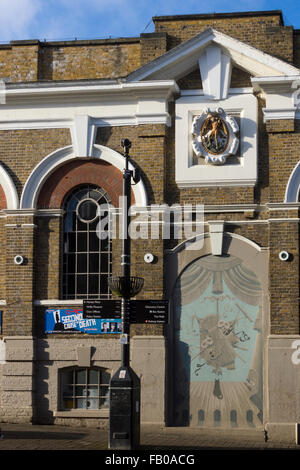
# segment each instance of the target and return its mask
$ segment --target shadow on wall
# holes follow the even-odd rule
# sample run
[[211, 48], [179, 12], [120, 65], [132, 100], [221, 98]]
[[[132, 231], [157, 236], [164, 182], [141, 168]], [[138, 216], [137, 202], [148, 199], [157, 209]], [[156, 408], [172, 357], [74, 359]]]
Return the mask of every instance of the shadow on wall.
[[50, 409], [49, 399], [48, 397], [50, 393], [49, 388], [49, 369], [54, 362], [49, 360], [49, 354], [47, 351], [49, 345], [47, 340], [36, 337], [34, 347], [33, 374], [34, 381], [33, 402], [32, 400], [33, 405], [32, 424], [53, 424], [54, 420], [53, 413]]

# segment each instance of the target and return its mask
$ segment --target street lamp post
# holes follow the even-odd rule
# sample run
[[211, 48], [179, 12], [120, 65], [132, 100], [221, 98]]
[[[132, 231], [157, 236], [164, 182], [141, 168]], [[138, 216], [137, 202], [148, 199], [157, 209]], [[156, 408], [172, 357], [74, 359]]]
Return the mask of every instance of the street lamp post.
[[122, 141], [122, 146], [124, 150], [125, 164], [125, 168], [123, 172], [123, 189], [122, 226], [123, 231], [122, 236], [122, 256], [121, 260], [122, 272], [122, 276], [109, 278], [109, 286], [113, 294], [121, 298], [121, 310], [122, 324], [121, 345], [121, 366], [112, 377], [110, 383], [110, 407], [109, 430], [109, 449], [118, 449], [131, 450], [138, 447], [140, 438], [140, 379], [130, 366], [130, 298], [135, 296], [142, 289], [143, 283], [143, 279], [138, 277], [132, 277], [130, 268], [131, 264], [130, 257], [130, 237], [128, 231], [130, 220], [130, 216], [129, 211], [131, 203], [131, 179], [134, 178], [135, 182], [138, 182], [139, 176], [133, 174], [133, 170], [129, 170], [129, 150], [132, 144], [127, 138]]

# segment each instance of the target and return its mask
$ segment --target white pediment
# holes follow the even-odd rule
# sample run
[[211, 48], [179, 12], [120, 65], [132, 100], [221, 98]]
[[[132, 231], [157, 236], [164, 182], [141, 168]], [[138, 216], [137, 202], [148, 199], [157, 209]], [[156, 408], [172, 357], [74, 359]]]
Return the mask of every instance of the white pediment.
[[[201, 68], [201, 56], [203, 64], [207, 48], [214, 46], [214, 53], [217, 54], [217, 50], [220, 50], [220, 56], [226, 61], [228, 57], [232, 65], [234, 65], [248, 72], [255, 77], [300, 75], [300, 70], [284, 61], [269, 55], [249, 45], [211, 28], [207, 30], [197, 35], [136, 70], [127, 77], [127, 82], [147, 80], [161, 80], [172, 79], [176, 80], [186, 75], [199, 66], [199, 59]], [[214, 57], [210, 53], [210, 60], [216, 61], [216, 54]], [[228, 65], [224, 64], [224, 71]]]

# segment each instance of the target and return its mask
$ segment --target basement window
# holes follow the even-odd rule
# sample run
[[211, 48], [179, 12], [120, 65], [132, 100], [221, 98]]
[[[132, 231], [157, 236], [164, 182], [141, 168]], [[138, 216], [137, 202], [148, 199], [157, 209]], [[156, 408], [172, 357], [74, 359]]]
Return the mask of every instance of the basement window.
[[86, 368], [73, 367], [60, 370], [60, 381], [61, 401], [60, 406], [61, 410], [92, 410], [107, 409], [109, 406], [109, 384], [111, 375], [109, 370], [98, 368]]

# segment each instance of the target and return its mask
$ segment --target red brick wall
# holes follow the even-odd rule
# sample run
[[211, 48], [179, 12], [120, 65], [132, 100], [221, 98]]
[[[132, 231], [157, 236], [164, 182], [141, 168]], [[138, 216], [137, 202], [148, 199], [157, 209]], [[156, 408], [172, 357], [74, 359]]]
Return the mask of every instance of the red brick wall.
[[0, 210], [7, 208], [7, 203], [5, 194], [3, 189], [1, 185], [0, 186]]
[[[119, 198], [123, 192], [123, 179], [121, 171], [116, 168], [107, 162], [91, 160], [85, 161], [81, 160], [77, 160], [66, 164], [58, 169], [48, 178], [40, 192], [37, 204], [38, 208], [61, 208], [65, 195], [73, 188], [82, 184], [94, 184], [99, 186], [108, 193], [114, 206], [119, 208]], [[132, 193], [132, 201], [134, 201], [134, 196]]]

